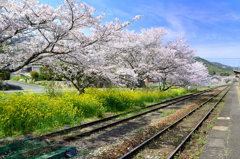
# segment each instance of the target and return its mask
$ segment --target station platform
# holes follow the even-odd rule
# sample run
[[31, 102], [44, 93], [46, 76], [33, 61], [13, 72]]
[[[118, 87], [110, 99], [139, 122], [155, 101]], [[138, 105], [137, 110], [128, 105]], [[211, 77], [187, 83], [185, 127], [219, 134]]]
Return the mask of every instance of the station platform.
[[228, 94], [226, 100], [217, 120], [206, 142], [202, 152], [200, 156], [200, 159], [240, 159], [240, 88], [239, 84], [235, 84], [230, 90]]

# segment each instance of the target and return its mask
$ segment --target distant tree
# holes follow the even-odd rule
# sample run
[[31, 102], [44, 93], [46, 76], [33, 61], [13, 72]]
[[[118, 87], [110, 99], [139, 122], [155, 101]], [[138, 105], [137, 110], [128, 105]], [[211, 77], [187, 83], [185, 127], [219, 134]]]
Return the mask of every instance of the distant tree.
[[53, 70], [52, 72], [48, 67], [42, 66], [44, 67], [40, 67], [39, 72], [39, 79], [48, 80], [50, 80], [54, 78]]
[[62, 79], [62, 75], [58, 73], [56, 75], [49, 67], [45, 66], [41, 66], [43, 67], [40, 67], [39, 74], [39, 79], [48, 80], [56, 80], [61, 81]]
[[223, 73], [222, 76], [230, 76], [230, 74], [228, 73]]
[[209, 74], [211, 75], [215, 75], [217, 73], [213, 70], [209, 70]]
[[0, 54], [3, 54], [4, 52], [4, 51], [0, 46]]

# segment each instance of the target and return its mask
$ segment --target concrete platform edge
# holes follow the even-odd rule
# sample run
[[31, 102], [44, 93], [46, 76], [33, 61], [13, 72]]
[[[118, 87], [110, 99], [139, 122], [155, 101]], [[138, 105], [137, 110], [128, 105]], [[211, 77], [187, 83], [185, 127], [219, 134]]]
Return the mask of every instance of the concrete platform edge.
[[210, 134], [209, 135], [202, 152], [199, 158], [202, 159], [224, 159], [228, 158], [230, 152], [229, 147], [229, 139], [231, 128], [230, 130], [231, 124], [231, 117], [232, 105], [238, 105], [238, 101], [236, 104], [237, 92], [235, 84], [230, 90], [228, 94], [225, 102], [223, 106], [219, 115], [220, 118], [218, 118], [214, 125], [215, 129], [212, 129]]

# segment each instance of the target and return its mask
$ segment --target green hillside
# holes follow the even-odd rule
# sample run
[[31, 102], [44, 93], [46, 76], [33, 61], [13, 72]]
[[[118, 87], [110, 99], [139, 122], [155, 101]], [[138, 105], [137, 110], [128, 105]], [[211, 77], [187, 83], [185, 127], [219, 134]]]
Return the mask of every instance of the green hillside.
[[221, 74], [223, 76], [234, 75], [233, 70], [234, 68], [230, 66], [224, 65], [220, 63], [216, 62], [210, 62], [202, 58], [198, 57], [194, 57], [195, 60], [199, 62], [202, 62], [207, 68], [210, 75], [217, 75]]

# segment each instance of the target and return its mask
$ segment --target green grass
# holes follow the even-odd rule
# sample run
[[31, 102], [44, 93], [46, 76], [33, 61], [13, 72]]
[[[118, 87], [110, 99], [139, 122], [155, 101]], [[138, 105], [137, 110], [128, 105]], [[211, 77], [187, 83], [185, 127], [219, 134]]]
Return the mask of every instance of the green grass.
[[159, 116], [160, 118], [165, 117], [172, 114], [176, 112], [176, 110], [169, 110], [171, 111], [164, 112]]
[[16, 76], [12, 78], [11, 81], [20, 81], [18, 80], [23, 79], [26, 83], [27, 81], [27, 77], [23, 76]]

